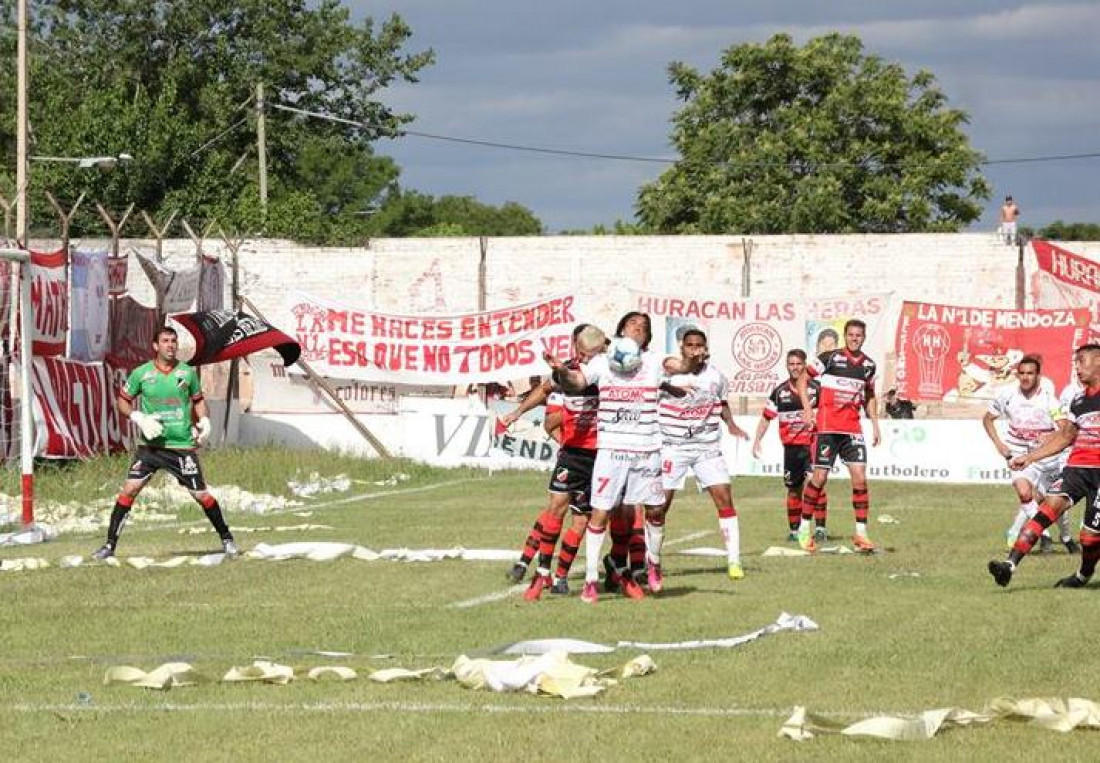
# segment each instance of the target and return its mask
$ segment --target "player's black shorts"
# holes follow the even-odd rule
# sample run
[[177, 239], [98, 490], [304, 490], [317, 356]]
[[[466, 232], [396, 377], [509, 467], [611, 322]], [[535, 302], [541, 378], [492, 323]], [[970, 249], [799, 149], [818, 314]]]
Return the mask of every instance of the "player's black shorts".
[[590, 495], [592, 474], [597, 452], [596, 450], [573, 447], [564, 447], [560, 449], [557, 461], [553, 469], [548, 489], [552, 493], [567, 493], [570, 497], [570, 509], [576, 513], [587, 513], [591, 512]]
[[832, 433], [822, 433], [815, 436], [813, 448], [814, 452], [813, 463], [814, 468], [820, 468], [831, 469], [838, 455], [845, 464], [867, 464], [867, 451], [863, 434]]
[[129, 469], [128, 480], [146, 481], [156, 472], [161, 469], [168, 471], [183, 487], [193, 491], [205, 491], [206, 486], [197, 454], [193, 451], [159, 448], [139, 447]]
[[1100, 468], [1088, 468], [1068, 466], [1063, 469], [1061, 474], [1050, 487], [1048, 494], [1065, 496], [1074, 504], [1084, 498], [1085, 504], [1082, 522], [1083, 526], [1095, 532], [1100, 532], [1100, 506], [1098, 506], [1098, 492], [1100, 492]]
[[784, 445], [784, 473], [783, 477], [784, 485], [788, 488], [794, 488], [802, 486], [812, 471], [811, 454], [811, 445]]

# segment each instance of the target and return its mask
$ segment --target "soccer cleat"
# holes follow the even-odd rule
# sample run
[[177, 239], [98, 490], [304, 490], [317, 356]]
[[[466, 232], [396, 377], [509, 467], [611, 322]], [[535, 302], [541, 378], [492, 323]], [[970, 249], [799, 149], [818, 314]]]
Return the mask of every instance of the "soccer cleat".
[[997, 584], [1002, 587], [1007, 587], [1013, 575], [1013, 566], [1007, 561], [990, 561], [988, 564], [988, 571], [994, 579]]
[[864, 535], [857, 534], [852, 536], [852, 544], [858, 552], [871, 553], [876, 550], [875, 544], [868, 538]]
[[92, 559], [102, 561], [112, 557], [115, 555], [115, 548], [110, 544], [105, 544], [94, 552], [92, 555]]
[[570, 591], [567, 578], [561, 577], [563, 578], [555, 578], [550, 588], [550, 593], [557, 595], [568, 595]]
[[799, 542], [799, 535], [797, 530], [793, 530], [788, 533], [787, 541], [797, 543]]
[[528, 588], [524, 593], [524, 599], [527, 601], [538, 601], [541, 597], [543, 589], [550, 587], [551, 583], [549, 576], [538, 574], [532, 580]]
[[507, 575], [507, 579], [513, 583], [520, 583], [526, 575], [527, 571], [527, 565], [517, 562], [512, 567], [506, 574]]
[[603, 565], [605, 570], [604, 589], [606, 593], [613, 593], [618, 591], [622, 583], [623, 577], [616, 568], [615, 564], [610, 555], [603, 556]]
[[639, 600], [645, 598], [645, 593], [639, 584], [631, 577], [624, 577], [621, 582], [622, 594], [628, 598], [635, 600]]
[[1053, 549], [1053, 541], [1048, 535], [1040, 535], [1040, 547], [1039, 551], [1044, 554], [1051, 553]]
[[660, 564], [647, 563], [647, 581], [650, 591], [657, 594], [663, 590], [663, 577]]
[[223, 552], [226, 558], [237, 558], [240, 554], [239, 548], [238, 548], [233, 539], [226, 539], [222, 541], [223, 548]]
[[1058, 580], [1055, 584], [1055, 588], [1083, 588], [1088, 584], [1088, 579], [1080, 577], [1078, 573], [1074, 573], [1073, 575]]
[[596, 604], [598, 600], [598, 592], [596, 582], [586, 582], [584, 586], [580, 597], [581, 601], [587, 604]]
[[731, 580], [740, 580], [744, 578], [745, 574], [742, 566], [738, 563], [730, 563], [728, 566], [728, 575]]
[[1072, 538], [1063, 541], [1067, 554], [1079, 554], [1081, 550], [1080, 544]]
[[814, 537], [815, 541], [819, 543], [823, 543], [828, 540], [828, 536], [827, 531], [825, 527], [817, 527], [814, 532]]
[[803, 550], [812, 553], [816, 552], [816, 545], [808, 525], [806, 528], [802, 529], [798, 532], [798, 539], [799, 547]]

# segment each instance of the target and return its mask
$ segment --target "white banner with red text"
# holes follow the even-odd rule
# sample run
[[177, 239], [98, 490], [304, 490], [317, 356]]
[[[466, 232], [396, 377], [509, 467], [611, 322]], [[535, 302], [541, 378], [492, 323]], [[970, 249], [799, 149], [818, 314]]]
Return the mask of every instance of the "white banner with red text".
[[566, 359], [570, 354], [570, 333], [577, 320], [573, 296], [559, 296], [501, 310], [438, 316], [414, 316], [389, 314], [348, 306], [305, 294], [292, 294], [286, 313], [291, 316], [291, 333], [302, 346], [302, 357], [319, 375], [336, 378], [420, 385], [454, 385], [501, 382], [550, 372], [541, 356], [547, 351]]
[[1037, 270], [1031, 275], [1029, 293], [1032, 308], [1088, 308], [1091, 314], [1090, 342], [1100, 342], [1100, 263], [1043, 240], [1032, 240], [1030, 244], [1036, 260]]
[[701, 328], [707, 334], [712, 362], [730, 378], [730, 395], [765, 398], [776, 385], [787, 379], [786, 354], [797, 347], [814, 356], [843, 345], [843, 325], [853, 317], [867, 323], [867, 341], [864, 351], [880, 363], [892, 337], [890, 318], [891, 295], [887, 293], [852, 297], [824, 298], [806, 302], [786, 300], [710, 299], [632, 292], [633, 308], [651, 315], [654, 337], [651, 347], [656, 351], [673, 355], [678, 354], [678, 332], [690, 326]]
[[98, 454], [125, 451], [131, 442], [130, 421], [120, 419], [115, 406], [117, 391], [124, 382], [124, 372], [114, 370], [105, 363], [85, 363], [50, 357], [41, 358], [35, 357], [32, 366], [33, 408], [36, 436], [35, 455], [47, 458], [90, 458]]

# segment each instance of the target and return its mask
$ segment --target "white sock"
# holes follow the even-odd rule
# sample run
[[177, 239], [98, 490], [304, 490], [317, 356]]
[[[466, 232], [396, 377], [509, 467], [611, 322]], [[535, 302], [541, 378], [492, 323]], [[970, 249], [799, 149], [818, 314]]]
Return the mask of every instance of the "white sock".
[[662, 547], [665, 533], [665, 528], [663, 524], [654, 524], [647, 520], [644, 527], [647, 557], [654, 565], [660, 565]]
[[855, 534], [862, 537], [867, 537], [867, 522], [858, 522], [858, 520], [855, 524]]
[[1070, 524], [1069, 515], [1068, 511], [1061, 514], [1058, 519], [1058, 525], [1062, 542], [1066, 543], [1073, 539]]
[[736, 515], [731, 517], [719, 517], [718, 521], [721, 533], [725, 543], [727, 552], [728, 564], [740, 564], [739, 518]]
[[1027, 521], [1037, 510], [1037, 505], [1034, 500], [1029, 503], [1021, 503], [1014, 521], [1009, 531], [1009, 535], [1017, 536]]
[[812, 527], [812, 519], [808, 519], [804, 517], [800, 520], [800, 523], [798, 533], [807, 533], [811, 531]]
[[606, 528], [602, 528], [597, 531], [589, 526], [585, 536], [585, 583], [598, 583], [599, 575], [599, 567]]

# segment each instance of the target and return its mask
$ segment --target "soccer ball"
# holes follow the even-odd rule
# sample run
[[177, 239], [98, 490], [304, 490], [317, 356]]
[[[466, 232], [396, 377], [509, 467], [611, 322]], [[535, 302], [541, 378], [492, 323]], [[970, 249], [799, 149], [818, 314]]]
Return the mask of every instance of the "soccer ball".
[[623, 374], [631, 374], [639, 368], [642, 362], [641, 351], [636, 342], [627, 336], [614, 339], [608, 351], [608, 364], [613, 371]]

